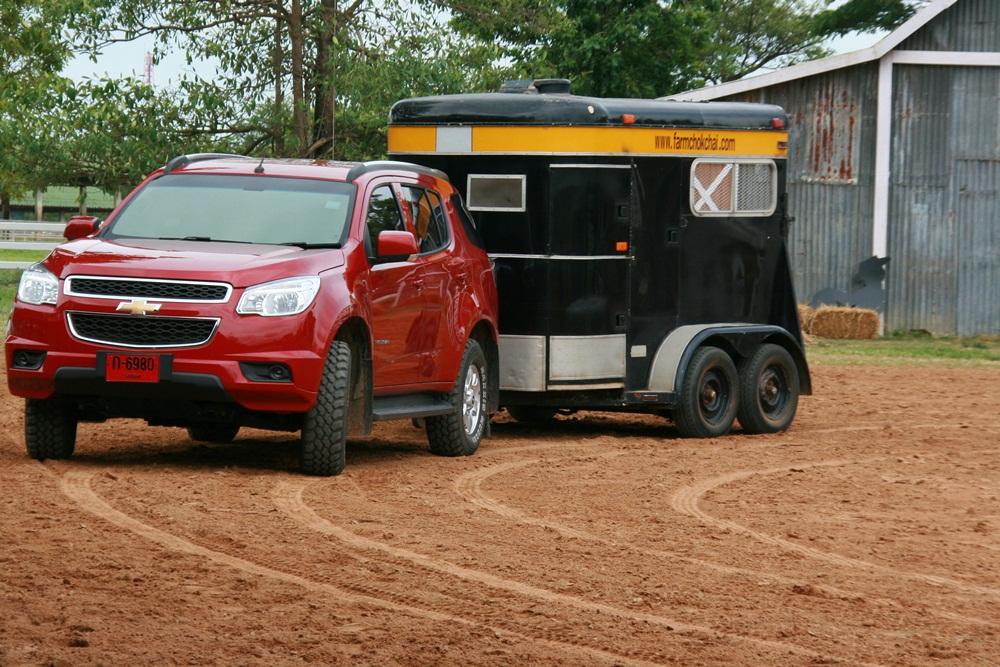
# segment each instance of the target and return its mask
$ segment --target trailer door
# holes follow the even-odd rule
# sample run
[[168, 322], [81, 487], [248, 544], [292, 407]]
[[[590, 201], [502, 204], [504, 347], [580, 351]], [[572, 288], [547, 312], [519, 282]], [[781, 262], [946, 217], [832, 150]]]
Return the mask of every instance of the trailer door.
[[549, 168], [548, 292], [547, 301], [549, 317], [547, 386], [549, 390], [613, 389], [624, 387], [630, 268], [631, 166], [624, 164], [555, 164]]

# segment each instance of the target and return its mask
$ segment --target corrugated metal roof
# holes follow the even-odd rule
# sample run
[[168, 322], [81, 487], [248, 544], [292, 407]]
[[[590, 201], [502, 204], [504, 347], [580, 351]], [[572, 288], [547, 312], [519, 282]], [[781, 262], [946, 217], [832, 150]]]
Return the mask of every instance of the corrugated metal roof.
[[898, 48], [904, 50], [991, 52], [1000, 51], [1000, 32], [996, 29], [1000, 21], [1000, 3], [995, 0], [961, 0], [945, 11], [938, 17], [901, 43]]

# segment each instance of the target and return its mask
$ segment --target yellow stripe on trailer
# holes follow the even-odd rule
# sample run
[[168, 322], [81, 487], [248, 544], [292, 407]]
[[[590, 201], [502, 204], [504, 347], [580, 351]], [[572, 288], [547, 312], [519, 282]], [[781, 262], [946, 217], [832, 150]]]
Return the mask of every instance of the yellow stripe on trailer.
[[566, 126], [465, 126], [468, 140], [455, 142], [455, 125], [445, 128], [450, 134], [447, 146], [440, 146], [437, 126], [390, 126], [388, 133], [388, 152], [400, 154], [586, 155], [691, 156], [717, 155], [721, 156], [787, 158], [788, 133], [784, 131], [758, 130], [701, 130], [677, 128]]

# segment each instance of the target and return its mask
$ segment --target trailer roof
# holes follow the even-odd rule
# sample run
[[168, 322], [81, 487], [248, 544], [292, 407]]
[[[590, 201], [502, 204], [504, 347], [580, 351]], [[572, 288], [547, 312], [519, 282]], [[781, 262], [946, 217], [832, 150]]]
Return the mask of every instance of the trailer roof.
[[787, 122], [785, 111], [777, 105], [728, 102], [694, 102], [634, 99], [599, 98], [561, 94], [531, 93], [482, 93], [436, 96], [406, 99], [395, 103], [390, 112], [389, 123], [399, 125], [436, 125], [463, 124], [624, 126], [730, 129], [771, 129], [774, 117]]

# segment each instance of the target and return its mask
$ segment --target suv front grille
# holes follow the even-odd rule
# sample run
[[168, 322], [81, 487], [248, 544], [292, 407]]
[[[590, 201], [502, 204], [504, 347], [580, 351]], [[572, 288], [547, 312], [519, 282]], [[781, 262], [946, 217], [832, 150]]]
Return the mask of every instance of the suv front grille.
[[219, 322], [218, 318], [196, 318], [118, 315], [76, 312], [68, 312], [67, 316], [70, 329], [75, 337], [91, 342], [130, 347], [174, 347], [193, 346], [205, 343], [211, 338]]
[[227, 302], [231, 289], [229, 285], [222, 283], [210, 283], [186, 281], [175, 281], [144, 279], [127, 279], [83, 276], [72, 276], [67, 279], [66, 293], [70, 295], [104, 298], [139, 298], [172, 301]]

